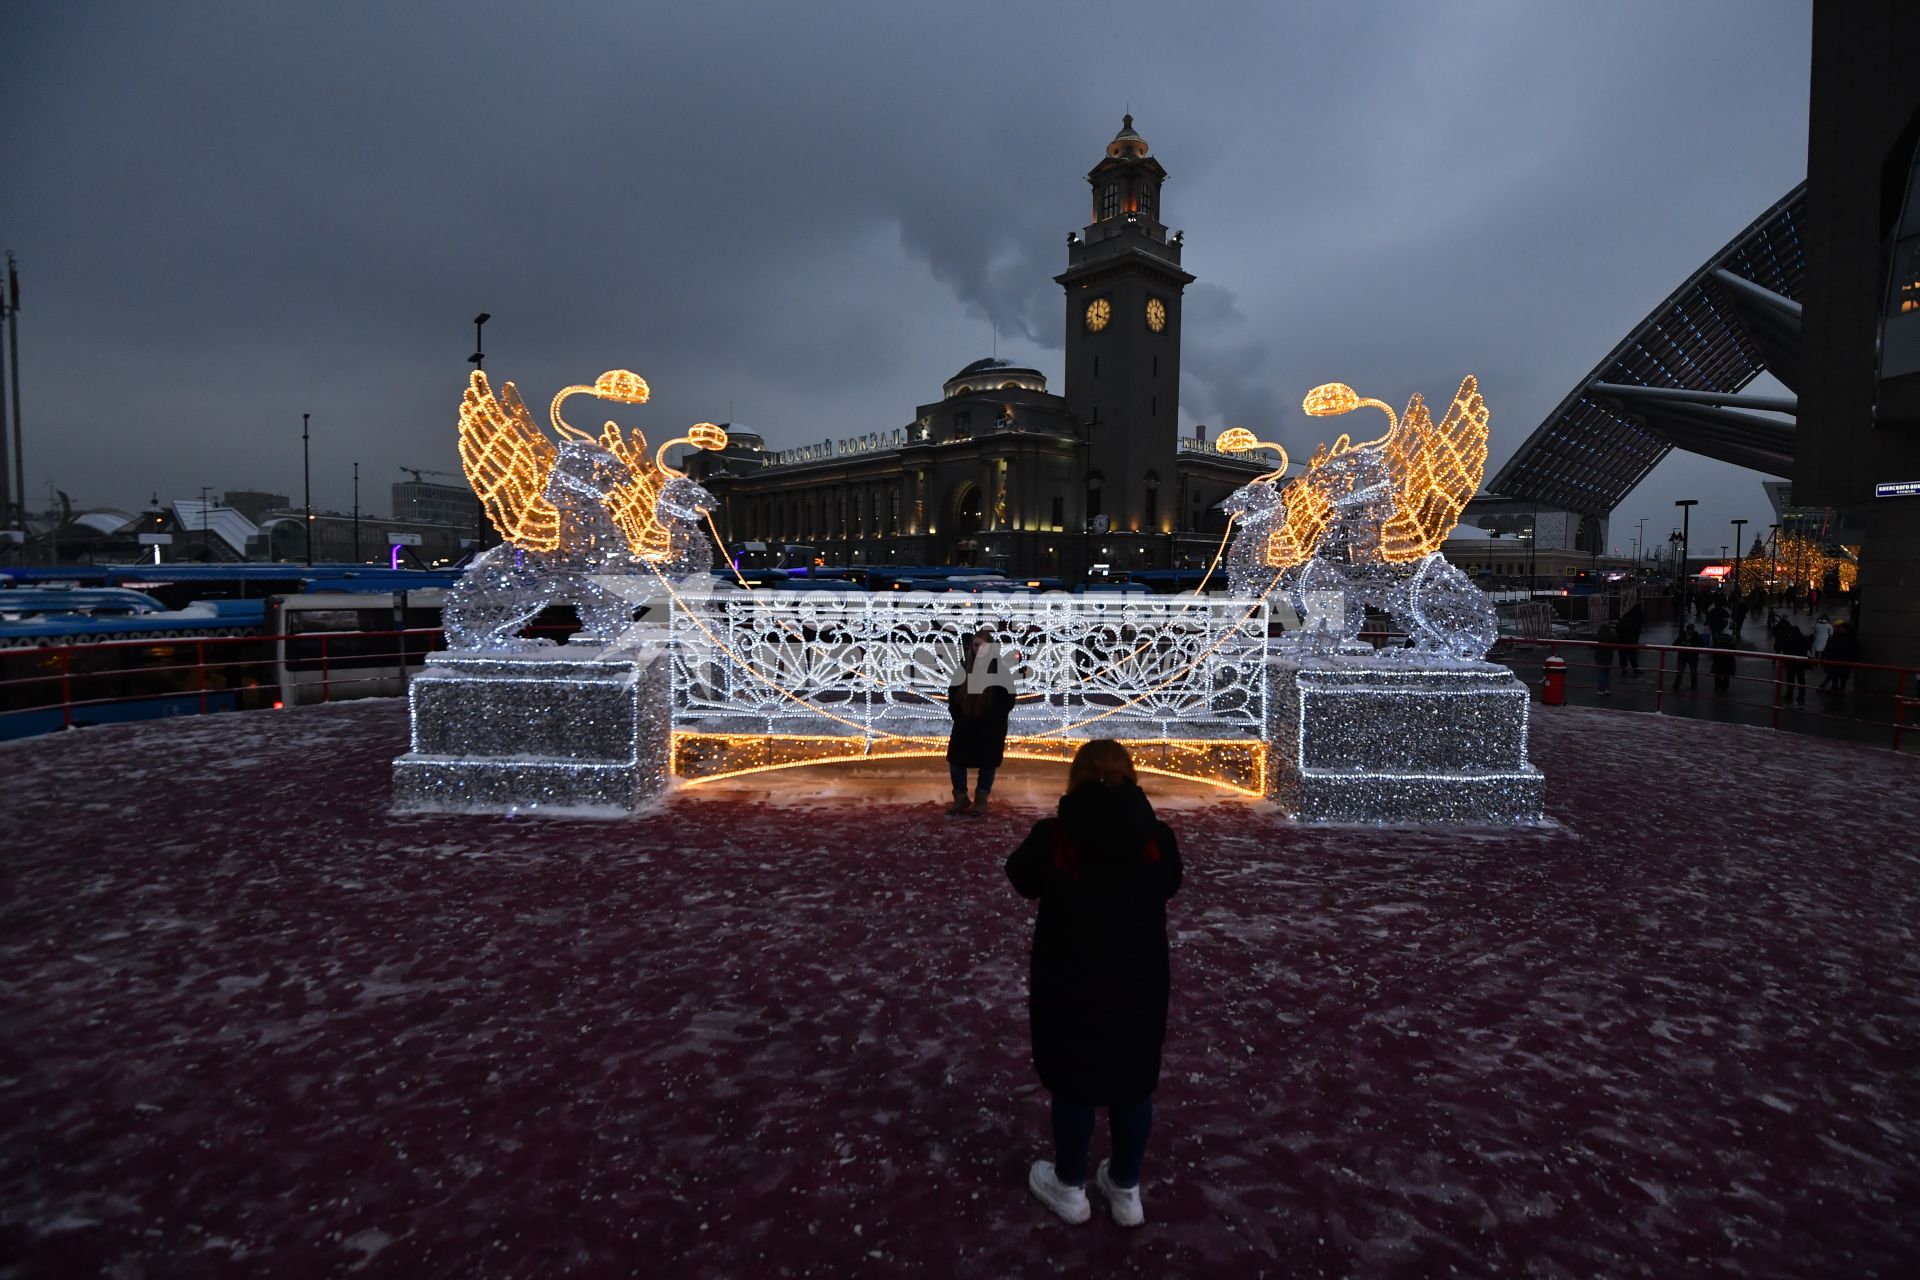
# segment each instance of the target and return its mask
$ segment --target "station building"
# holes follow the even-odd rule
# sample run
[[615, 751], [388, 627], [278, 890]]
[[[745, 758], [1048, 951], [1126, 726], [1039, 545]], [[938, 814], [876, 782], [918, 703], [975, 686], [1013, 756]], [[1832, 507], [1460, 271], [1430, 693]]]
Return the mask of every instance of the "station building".
[[1168, 175], [1128, 117], [1090, 173], [1091, 222], [1067, 237], [1067, 268], [1053, 279], [1064, 291], [1064, 385], [1054, 391], [1041, 371], [992, 358], [965, 363], [907, 423], [796, 449], [768, 451], [759, 435], [729, 425], [732, 442], [724, 452], [688, 458], [688, 470], [719, 500], [716, 522], [726, 542], [801, 543], [835, 564], [944, 564], [1000, 567], [1013, 576], [1080, 576], [1099, 563], [1118, 569], [1205, 566], [1226, 527], [1218, 502], [1272, 465], [1262, 454], [1227, 454], [1209, 444], [1204, 427], [1183, 439], [1178, 424], [1183, 291], [1195, 278], [1181, 267], [1184, 232], [1168, 232], [1162, 195]]

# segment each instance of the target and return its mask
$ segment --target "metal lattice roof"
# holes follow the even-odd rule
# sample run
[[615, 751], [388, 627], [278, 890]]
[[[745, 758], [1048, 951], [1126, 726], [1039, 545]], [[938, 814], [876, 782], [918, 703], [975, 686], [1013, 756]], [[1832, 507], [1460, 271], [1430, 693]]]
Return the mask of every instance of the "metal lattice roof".
[[1719, 251], [1646, 318], [1578, 384], [1500, 469], [1487, 486], [1493, 493], [1594, 516], [1605, 516], [1631, 492], [1672, 447], [1637, 424], [1617, 403], [1589, 393], [1595, 382], [1725, 392], [1740, 391], [1766, 367], [1764, 356], [1742, 322], [1739, 309], [1710, 272], [1721, 267], [1788, 299], [1799, 299], [1806, 262], [1801, 230], [1805, 214], [1806, 186], [1802, 182]]

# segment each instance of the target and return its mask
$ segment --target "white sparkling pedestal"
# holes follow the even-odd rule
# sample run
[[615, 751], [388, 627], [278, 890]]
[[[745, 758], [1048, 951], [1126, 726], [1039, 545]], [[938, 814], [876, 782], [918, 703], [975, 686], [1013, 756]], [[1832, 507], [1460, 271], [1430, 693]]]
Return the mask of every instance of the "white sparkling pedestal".
[[1377, 656], [1270, 659], [1268, 796], [1302, 821], [1394, 825], [1510, 825], [1543, 821], [1544, 775], [1527, 760], [1528, 690], [1507, 668], [1484, 662], [1454, 664]]
[[400, 812], [541, 813], [574, 816], [619, 816], [631, 813], [664, 792], [671, 749], [669, 662], [663, 649], [645, 645], [626, 654], [559, 647], [521, 654], [434, 653], [410, 686], [411, 750], [394, 761], [393, 806]]

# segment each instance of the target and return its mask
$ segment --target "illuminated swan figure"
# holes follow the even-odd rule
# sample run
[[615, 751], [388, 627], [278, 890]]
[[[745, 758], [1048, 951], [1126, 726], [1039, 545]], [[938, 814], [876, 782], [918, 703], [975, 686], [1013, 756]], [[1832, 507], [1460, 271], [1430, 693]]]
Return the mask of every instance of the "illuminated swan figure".
[[1337, 416], [1365, 407], [1380, 408], [1390, 419], [1386, 434], [1357, 444], [1346, 434], [1317, 448], [1305, 472], [1272, 497], [1252, 492], [1259, 486], [1273, 487], [1279, 473], [1259, 478], [1230, 497], [1222, 506], [1257, 516], [1240, 527], [1231, 553], [1265, 572], [1244, 577], [1261, 584], [1244, 591], [1236, 580], [1234, 594], [1257, 594], [1275, 580], [1306, 624], [1292, 643], [1316, 651], [1371, 651], [1357, 636], [1369, 604], [1393, 615], [1423, 653], [1466, 659], [1481, 657], [1497, 635], [1491, 602], [1438, 552], [1485, 472], [1488, 412], [1473, 377], [1466, 377], [1437, 427], [1419, 394], [1411, 399], [1404, 414], [1341, 383], [1325, 384], [1308, 393], [1302, 407], [1311, 416]]
[[618, 403], [643, 404], [651, 394], [643, 378], [622, 369], [602, 374], [591, 386], [571, 385], [556, 395], [549, 410], [558, 446], [536, 427], [512, 382], [504, 383], [496, 397], [483, 371], [475, 370], [460, 407], [459, 442], [464, 473], [504, 542], [476, 558], [445, 599], [444, 618], [450, 650], [525, 650], [551, 642], [517, 637], [518, 630], [551, 603], [572, 603], [583, 624], [570, 643], [603, 646], [625, 633], [646, 593], [616, 593], [594, 579], [609, 575], [642, 574], [655, 581], [703, 576], [711, 566], [711, 551], [701, 524], [714, 502], [704, 489], [665, 463], [666, 449], [685, 442], [710, 451], [726, 447], [727, 432], [711, 423], [694, 424], [686, 435], [667, 441], [649, 457], [645, 437], [607, 422], [597, 438], [569, 425], [560, 414], [562, 402], [579, 393]]

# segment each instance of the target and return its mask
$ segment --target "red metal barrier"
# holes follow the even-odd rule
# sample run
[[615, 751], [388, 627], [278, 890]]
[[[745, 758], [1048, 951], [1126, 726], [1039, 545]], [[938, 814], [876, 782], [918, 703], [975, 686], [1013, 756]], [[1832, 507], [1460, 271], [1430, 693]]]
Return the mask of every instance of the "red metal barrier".
[[[1538, 688], [1541, 679], [1527, 674], [1549, 655], [1559, 656], [1561, 650], [1585, 650], [1590, 655], [1603, 650], [1611, 656], [1621, 651], [1658, 655], [1657, 688], [1651, 692], [1652, 711], [1663, 714], [1681, 714], [1667, 704], [1669, 695], [1678, 689], [1681, 657], [1696, 655], [1688, 671], [1689, 693], [1694, 690], [1700, 665], [1710, 668], [1715, 656], [1730, 658], [1734, 669], [1726, 676], [1727, 688], [1704, 690], [1720, 707], [1749, 707], [1776, 730], [1783, 727], [1783, 712], [1789, 710], [1806, 721], [1827, 722], [1831, 727], [1852, 726], [1890, 731], [1893, 749], [1900, 749], [1905, 709], [1920, 705], [1920, 697], [1907, 697], [1908, 679], [1917, 669], [1890, 664], [1835, 661], [1745, 649], [1723, 649], [1670, 645], [1622, 645], [1579, 639], [1527, 640], [1503, 636], [1509, 643], [1497, 646], [1489, 658], [1508, 664], [1525, 683]], [[1883, 702], [1891, 714], [1838, 713], [1820, 704], [1807, 705], [1805, 678], [1810, 672], [1843, 669], [1850, 673], [1891, 673], [1895, 691]], [[1832, 695], [1857, 703], [1863, 692], [1852, 688]], [[1752, 675], [1752, 667], [1764, 662], [1766, 675]], [[1878, 703], [1884, 695], [1869, 692], [1863, 695]], [[1666, 662], [1669, 653], [1676, 655], [1673, 667]], [[1829, 691], [1811, 690], [1818, 697]]]
[[[1909, 708], [1920, 706], [1920, 697], [1909, 694], [1912, 668], [1883, 664], [1831, 661], [1746, 650], [1721, 650], [1668, 645], [1603, 645], [1591, 640], [1500, 636], [1488, 657], [1509, 666], [1530, 687], [1542, 684], [1536, 668], [1563, 650], [1607, 651], [1611, 668], [1619, 651], [1655, 655], [1652, 711], [1669, 715], [1668, 695], [1678, 691], [1681, 657], [1695, 655], [1690, 677], [1697, 687], [1698, 665], [1724, 654], [1735, 661], [1724, 705], [1767, 708], [1768, 723], [1780, 729], [1783, 709], [1791, 705], [1798, 716], [1889, 730], [1894, 750], [1901, 748]], [[200, 713], [214, 711], [209, 695], [215, 691], [241, 693], [251, 686], [233, 684], [234, 674], [264, 667], [278, 673], [273, 652], [280, 641], [317, 643], [320, 699], [331, 702], [337, 684], [357, 682], [335, 676], [335, 643], [393, 639], [392, 650], [354, 655], [354, 659], [376, 661], [403, 670], [420, 665], [426, 651], [444, 647], [444, 633], [439, 627], [379, 631], [305, 632], [284, 636], [208, 636], [191, 638], [193, 662], [142, 665], [132, 669], [75, 673], [74, 657], [120, 651], [186, 647], [185, 639], [150, 639], [0, 651], [0, 663], [17, 654], [57, 660], [56, 673], [0, 677], [0, 723], [7, 717], [54, 710], [54, 701], [33, 703], [33, 689], [58, 682], [62, 726], [73, 727], [75, 710], [179, 696], [180, 689], [151, 688], [109, 697], [75, 699], [75, 680], [146, 677], [153, 682], [190, 674]], [[1804, 708], [1804, 680], [1789, 680], [1791, 670], [1830, 669], [1893, 673], [1894, 687], [1887, 719]], [[245, 644], [264, 649], [269, 655], [208, 659], [209, 649], [225, 654]], [[1768, 688], [1768, 701], [1731, 696], [1762, 681]], [[1770, 672], [1764, 678], [1739, 674], [1739, 665], [1766, 662]], [[1389, 633], [1365, 633], [1377, 645], [1394, 644], [1405, 638]], [[1803, 689], [1800, 702], [1787, 701], [1791, 688]], [[301, 656], [285, 661], [305, 665], [317, 660]], [[410, 649], [408, 641], [426, 641], [423, 648]], [[1568, 665], [1569, 680], [1580, 668]], [[13, 705], [24, 694], [29, 705]], [[537, 629], [567, 632], [565, 627]]]

